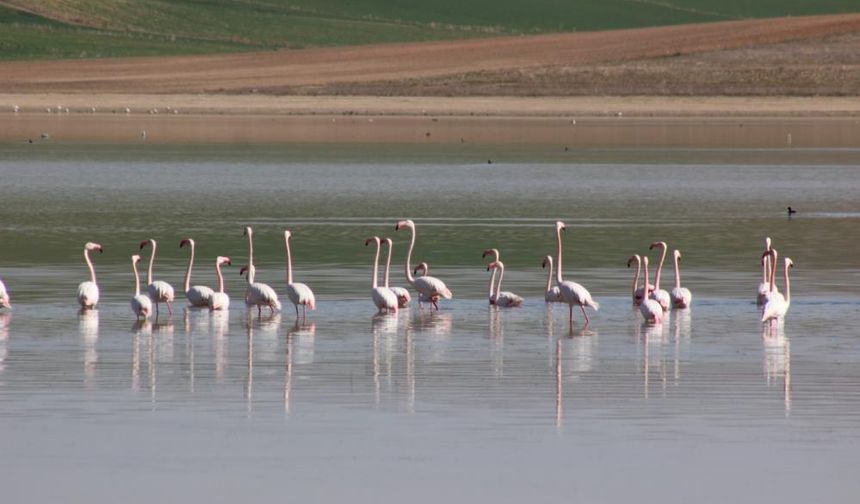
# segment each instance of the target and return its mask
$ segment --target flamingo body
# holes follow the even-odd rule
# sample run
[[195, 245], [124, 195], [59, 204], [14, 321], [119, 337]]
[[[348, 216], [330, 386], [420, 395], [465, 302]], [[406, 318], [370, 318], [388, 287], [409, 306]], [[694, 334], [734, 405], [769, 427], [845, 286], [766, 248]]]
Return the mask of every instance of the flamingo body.
[[673, 308], [687, 308], [691, 305], [692, 295], [689, 289], [681, 287], [673, 288], [670, 294]]
[[656, 301], [660, 306], [662, 310], [667, 311], [672, 304], [671, 297], [669, 293], [664, 289], [653, 289], [649, 296], [649, 299]]
[[191, 286], [185, 293], [187, 299], [192, 307], [205, 307], [209, 306], [209, 301], [214, 292], [211, 288], [204, 286], [198, 286]]
[[0, 279], [0, 308], [10, 308], [11, 306], [10, 297], [6, 288], [5, 284]]
[[395, 231], [405, 227], [411, 228], [411, 236], [410, 245], [407, 254], [405, 266], [405, 273], [408, 281], [419, 292], [419, 300], [423, 298], [430, 301], [438, 311], [437, 301], [442, 298], [449, 299], [453, 299], [452, 291], [446, 286], [444, 282], [436, 278], [425, 275], [420, 277], [414, 277], [410, 266], [411, 258], [415, 243], [416, 237], [416, 229], [413, 220], [404, 220], [397, 223], [395, 227]]
[[208, 306], [211, 311], [218, 310], [223, 310], [225, 311], [229, 309], [230, 299], [228, 294], [224, 292], [213, 292], [211, 296], [208, 301]]
[[[789, 268], [793, 266], [793, 261], [787, 257], [784, 260], [784, 282], [785, 296], [773, 289], [767, 298], [763, 308], [761, 322], [771, 321], [770, 322], [778, 321], [784, 318], [790, 306], [790, 291]], [[772, 249], [770, 252], [774, 267], [772, 271], [775, 272], [776, 252]]]
[[551, 286], [545, 293], [545, 301], [555, 303], [562, 302], [563, 300], [560, 290], [557, 286]]
[[571, 306], [590, 307], [596, 310], [599, 310], [599, 303], [593, 300], [588, 290], [578, 283], [571, 281], [563, 281], [559, 286], [559, 290], [563, 301]]
[[381, 313], [384, 310], [390, 313], [396, 313], [399, 305], [397, 297], [389, 288], [381, 287], [373, 287], [371, 290], [372, 298], [376, 306]]
[[281, 311], [282, 306], [275, 291], [267, 284], [254, 282], [249, 284], [246, 293], [245, 301], [248, 306], [255, 306], [259, 308], [266, 307], [273, 311]]
[[[488, 269], [499, 269], [499, 279], [496, 285], [495, 295], [491, 296], [490, 303], [500, 307], [518, 307], [522, 305], [523, 301], [522, 297], [510, 291], [501, 291], [501, 286], [504, 274], [504, 265], [501, 261], [497, 260], [488, 265]], [[492, 290], [495, 279], [495, 270], [490, 281], [490, 289]]]
[[295, 306], [305, 306], [315, 311], [315, 296], [311, 289], [306, 284], [297, 282], [287, 285], [287, 296]]
[[87, 281], [80, 283], [77, 289], [77, 298], [78, 302], [82, 308], [89, 309], [95, 308], [99, 300], [100, 293], [97, 283], [90, 281]]
[[149, 297], [140, 293], [140, 283], [137, 265], [140, 260], [140, 255], [134, 255], [131, 257], [135, 279], [135, 292], [133, 297], [130, 302], [132, 310], [138, 319], [143, 318], [147, 318], [151, 315], [152, 309], [152, 303]]
[[661, 305], [653, 299], [649, 299], [642, 300], [642, 302], [639, 306], [640, 312], [647, 324], [661, 324], [664, 316], [664, 311]]
[[158, 315], [158, 306], [160, 302], [166, 302], [169, 315], [172, 315], [172, 304], [175, 298], [174, 289], [170, 284], [164, 281], [153, 281], [153, 268], [157, 250], [157, 242], [152, 239], [148, 239], [140, 244], [140, 249], [143, 249], [147, 244], [151, 245], [151, 252], [147, 276], [147, 292], [152, 301], [155, 303], [156, 313]]
[[411, 300], [411, 296], [408, 290], [402, 287], [388, 287], [394, 293], [398, 300], [398, 304], [399, 308], [405, 308], [409, 304]]

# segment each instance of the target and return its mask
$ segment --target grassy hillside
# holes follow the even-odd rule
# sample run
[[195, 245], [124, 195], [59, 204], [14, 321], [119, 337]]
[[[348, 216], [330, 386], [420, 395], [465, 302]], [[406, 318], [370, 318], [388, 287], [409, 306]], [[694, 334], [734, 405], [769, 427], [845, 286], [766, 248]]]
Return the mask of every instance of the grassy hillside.
[[439, 0], [421, 2], [401, 0], [0, 0], [0, 59], [68, 58], [176, 54], [196, 54], [405, 41], [419, 41], [505, 35], [622, 28], [745, 18], [849, 12], [860, 12], [860, 2], [853, 0]]

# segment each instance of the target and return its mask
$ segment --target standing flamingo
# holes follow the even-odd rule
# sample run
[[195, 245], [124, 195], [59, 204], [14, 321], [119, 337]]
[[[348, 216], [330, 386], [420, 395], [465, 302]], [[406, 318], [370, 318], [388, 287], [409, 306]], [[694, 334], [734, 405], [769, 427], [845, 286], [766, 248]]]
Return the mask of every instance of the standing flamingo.
[[[494, 298], [494, 287], [497, 270], [496, 268], [492, 268], [492, 273], [490, 281], [488, 297], [489, 303], [491, 305], [493, 305], [495, 301]], [[488, 255], [492, 255], [492, 259], [490, 263], [496, 262], [500, 260], [500, 254], [499, 249], [485, 249], [482, 254], [482, 259]], [[488, 262], [488, 271], [491, 269]]]
[[275, 311], [281, 311], [282, 306], [275, 291], [267, 284], [255, 282], [255, 266], [251, 264], [245, 266], [240, 269], [240, 275], [246, 275], [248, 285], [246, 290], [245, 301], [246, 305], [251, 306], [256, 306], [258, 310], [259, 317], [263, 306], [268, 307], [273, 315]]
[[[789, 268], [793, 266], [793, 261], [787, 257], [784, 260], [784, 284], [785, 294], [784, 296], [778, 292], [774, 288], [766, 299], [761, 320], [763, 322], [769, 321], [773, 324], [784, 318], [790, 306], [790, 291]], [[773, 248], [770, 252], [772, 264], [771, 285], [775, 284], [776, 257], [776, 253]]]
[[140, 292], [140, 280], [137, 266], [141, 259], [140, 255], [135, 254], [131, 256], [132, 265], [135, 278], [135, 292], [134, 296], [131, 300], [131, 308], [139, 321], [141, 317], [145, 319], [151, 315], [152, 309], [152, 300], [146, 295], [142, 295]]
[[764, 297], [763, 307], [772, 298], [774, 297], [779, 298], [775, 301], [778, 303], [784, 300], [784, 296], [779, 291], [776, 285], [775, 279], [776, 265], [778, 254], [777, 250], [773, 248], [764, 252], [761, 259], [762, 263], [768, 265], [768, 289]]
[[[500, 261], [497, 260], [487, 266], [487, 269], [499, 270], [499, 276], [498, 283], [496, 287], [495, 294], [492, 298], [490, 304], [502, 307], [516, 307], [521, 306], [523, 302], [523, 298], [520, 296], [508, 291], [501, 292], [501, 286], [504, 274], [504, 264]], [[493, 283], [495, 278], [495, 274], [493, 274], [490, 281], [490, 289], [493, 289]]]
[[765, 258], [762, 262], [762, 280], [758, 287], [756, 303], [758, 306], [763, 305], [770, 290], [770, 284], [769, 279], [771, 267], [770, 266], [770, 255], [766, 253], [772, 249], [772, 241], [770, 237], [766, 237], [765, 240], [766, 247], [765, 248]]
[[306, 318], [306, 308], [310, 308], [311, 310], [315, 310], [315, 296], [311, 289], [304, 283], [293, 282], [291, 258], [291, 249], [290, 245], [291, 233], [289, 230], [285, 230], [284, 234], [287, 258], [287, 293], [288, 297], [295, 306], [297, 319], [299, 315], [298, 306], [302, 305], [302, 319]]
[[573, 306], [576, 305], [580, 307], [585, 319], [585, 326], [589, 324], [589, 319], [585, 310], [585, 306], [591, 306], [595, 311], [599, 310], [599, 303], [593, 300], [588, 290], [584, 287], [576, 282], [563, 280], [563, 276], [562, 269], [563, 265], [562, 258], [562, 249], [561, 232], [566, 229], [563, 222], [557, 220], [556, 224], [557, 246], [557, 262], [556, 281], [562, 297], [563, 302], [569, 304], [569, 320], [573, 323]]
[[374, 236], [366, 240], [365, 247], [372, 242], [376, 242], [376, 250], [372, 272], [371, 292], [373, 301], [377, 307], [380, 314], [384, 311], [396, 314], [398, 309], [398, 300], [396, 295], [388, 287], [378, 287], [378, 264], [381, 245], [381, 241], [378, 236]]
[[5, 308], [11, 308], [10, 296], [9, 295], [5, 285], [1, 279], [0, 281], [0, 309]]
[[668, 310], [671, 304], [671, 299], [669, 293], [665, 290], [660, 288], [660, 283], [662, 271], [667, 253], [667, 243], [660, 241], [662, 242], [655, 242], [650, 245], [649, 250], [658, 247], [661, 249], [661, 258], [656, 271], [653, 289], [649, 294], [649, 298], [656, 300], [660, 305], [664, 311]]
[[629, 258], [627, 262], [627, 267], [629, 268], [634, 260], [637, 265], [636, 271], [634, 277], [632, 289], [632, 298], [633, 306], [639, 306], [644, 298], [645, 296], [645, 287], [638, 287], [638, 283], [641, 271], [642, 258], [637, 254], [635, 254]]
[[410, 267], [411, 258], [416, 238], [416, 231], [414, 222], [411, 220], [404, 220], [398, 222], [395, 227], [395, 231], [405, 227], [411, 228], [411, 240], [405, 264], [405, 269], [407, 280], [419, 293], [419, 300], [422, 296], [427, 300], [438, 310], [438, 300], [441, 298], [450, 299], [453, 297], [452, 293], [442, 281], [434, 277], [426, 275], [417, 278], [413, 277]]
[[547, 279], [545, 289], [545, 302], [549, 302], [553, 303], [562, 302], [563, 300], [558, 286], [552, 286], [553, 274], [553, 260], [551, 255], [546, 255], [543, 260], [542, 264], [542, 268], [548, 268]]
[[212, 293], [208, 301], [208, 306], [210, 311], [221, 310], [225, 311], [229, 309], [230, 298], [224, 289], [224, 281], [221, 269], [221, 265], [231, 265], [231, 260], [229, 257], [217, 256], [215, 264], [216, 272], [218, 279], [218, 291]]
[[[429, 264], [426, 262], [421, 262], [413, 268], [413, 273], [416, 277], [419, 276], [419, 271], [421, 276], [425, 276], [429, 275]], [[418, 294], [418, 299], [419, 305], [426, 302], [430, 302], [430, 299], [425, 298], [424, 294], [419, 291]]]
[[392, 256], [393, 243], [392, 239], [387, 237], [382, 239], [387, 246], [388, 250], [385, 272], [384, 273], [384, 286], [392, 291], [398, 297], [398, 307], [403, 308], [407, 306], [411, 300], [410, 292], [405, 288], [396, 286], [392, 287], [389, 284], [390, 265]]
[[675, 285], [670, 294], [673, 308], [689, 308], [692, 299], [692, 295], [689, 289], [681, 287], [680, 276], [679, 263], [681, 256], [680, 250], [673, 250], [675, 281]]
[[184, 289], [186, 297], [192, 307], [205, 307], [209, 306], [209, 302], [211, 297], [214, 292], [211, 288], [204, 286], [190, 286], [193, 265], [195, 257], [195, 241], [189, 237], [180, 241], [180, 248], [184, 248], [186, 244], [190, 246], [190, 256], [188, 265], [184, 280]]
[[155, 302], [156, 310], [156, 318], [158, 317], [159, 309], [159, 302], [164, 302], [167, 304], [169, 315], [172, 316], [172, 304], [174, 300], [174, 290], [172, 286], [166, 282], [162, 281], [153, 281], [153, 266], [157, 251], [157, 242], [153, 239], [149, 239], [140, 243], [140, 247], [141, 251], [147, 244], [150, 244], [152, 249], [149, 264], [147, 278], [147, 290], [151, 299]]
[[[657, 301], [650, 297], [644, 298], [639, 306], [640, 311], [646, 323], [657, 325], [662, 324], [664, 313], [662, 306]], [[650, 287], [648, 269], [649, 260], [647, 256], [643, 256], [642, 259], [644, 274], [644, 288], [646, 293]]]
[[80, 283], [77, 290], [77, 300], [83, 309], [91, 309], [95, 308], [99, 300], [99, 288], [96, 281], [96, 277], [93, 264], [90, 258], [90, 252], [96, 250], [102, 253], [104, 248], [99, 244], [88, 241], [84, 248], [84, 257], [90, 272], [90, 280]]

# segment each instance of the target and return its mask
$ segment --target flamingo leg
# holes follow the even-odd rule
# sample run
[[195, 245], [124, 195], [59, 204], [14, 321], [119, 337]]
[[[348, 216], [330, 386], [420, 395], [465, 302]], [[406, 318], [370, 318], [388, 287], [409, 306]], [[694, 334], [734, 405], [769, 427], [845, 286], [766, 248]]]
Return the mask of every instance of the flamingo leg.
[[258, 317], [261, 317], [261, 305], [257, 305], [258, 309]]
[[573, 304], [569, 304], [569, 321], [572, 322], [573, 322]]
[[172, 303], [168, 302], [165, 304], [167, 304], [169, 315], [170, 316], [172, 317]]
[[585, 320], [585, 326], [588, 326], [589, 322], [589, 319], [586, 311], [583, 305], [580, 305], [580, 307], [584, 316]]
[[296, 317], [298, 320], [299, 316], [299, 311], [298, 304], [294, 305], [296, 313]]

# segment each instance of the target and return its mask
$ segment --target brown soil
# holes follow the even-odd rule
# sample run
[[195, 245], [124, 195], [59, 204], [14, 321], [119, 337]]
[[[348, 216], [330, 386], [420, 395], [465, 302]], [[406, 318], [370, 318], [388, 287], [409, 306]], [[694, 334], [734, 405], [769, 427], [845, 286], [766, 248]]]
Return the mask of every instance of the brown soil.
[[[854, 58], [845, 70], [840, 61], [822, 71], [814, 65], [815, 57], [807, 58], [813, 70], [806, 76], [801, 58], [773, 74], [772, 81], [785, 82], [793, 75], [805, 77], [782, 92], [767, 85], [772, 65], [745, 62], [744, 52], [733, 61], [717, 53], [704, 56], [700, 54], [800, 40], [817, 40], [842, 34], [860, 33], [860, 14], [736, 21], [642, 29], [459, 41], [315, 49], [232, 55], [0, 63], [0, 93], [198, 93], [202, 92], [263, 93], [305, 92], [391, 94], [434, 94], [460, 96], [491, 94], [523, 95], [620, 94], [756, 94], [759, 88], [770, 94], [822, 94], [801, 90], [817, 85], [828, 94], [852, 94], [857, 86], [857, 36], [845, 38], [844, 47], [855, 47]], [[720, 64], [739, 67], [735, 85], [729, 86]], [[673, 80], [666, 75], [675, 73], [687, 75]], [[688, 71], [697, 65], [704, 67], [699, 73]]]

